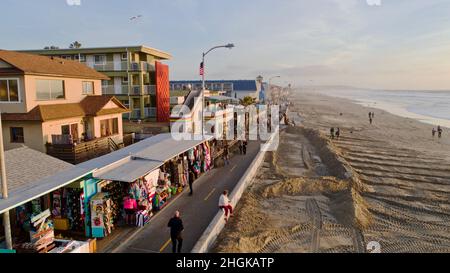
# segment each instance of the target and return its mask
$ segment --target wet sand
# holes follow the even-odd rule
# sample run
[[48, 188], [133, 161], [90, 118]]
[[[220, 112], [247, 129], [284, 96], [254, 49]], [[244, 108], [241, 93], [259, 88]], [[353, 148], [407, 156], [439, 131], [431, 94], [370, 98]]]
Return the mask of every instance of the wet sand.
[[[371, 109], [340, 99], [300, 91], [292, 96], [291, 118], [295, 118], [298, 126], [289, 128], [281, 133], [281, 143], [277, 152], [269, 153], [258, 175], [239, 203], [235, 215], [218, 238], [214, 252], [259, 252], [263, 253], [304, 252], [367, 252], [367, 244], [372, 241], [380, 242], [382, 252], [450, 252], [450, 136], [445, 131], [442, 139], [432, 138], [431, 133], [432, 126], [410, 119], [399, 117], [377, 109]], [[329, 127], [341, 127], [341, 136], [340, 140], [329, 140]], [[375, 112], [374, 124], [370, 125], [368, 119], [368, 111]]]

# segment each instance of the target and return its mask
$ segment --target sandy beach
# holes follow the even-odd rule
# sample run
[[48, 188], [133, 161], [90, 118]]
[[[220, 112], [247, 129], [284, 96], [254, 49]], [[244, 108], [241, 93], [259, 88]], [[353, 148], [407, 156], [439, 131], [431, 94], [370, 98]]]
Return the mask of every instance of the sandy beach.
[[[262, 253], [305, 252], [368, 252], [367, 244], [378, 241], [382, 252], [450, 252], [450, 135], [445, 130], [442, 139], [432, 138], [431, 133], [432, 126], [415, 120], [396, 116], [382, 110], [364, 107], [346, 100], [315, 94], [306, 90], [292, 94], [291, 99], [290, 118], [297, 120], [297, 126], [288, 128], [281, 133], [281, 141], [278, 151], [269, 153], [259, 173], [239, 203], [235, 215], [218, 238], [214, 252], [258, 252]], [[341, 139], [330, 140], [329, 127], [340, 127]], [[367, 114], [371, 111], [375, 113], [374, 123], [370, 126]]]

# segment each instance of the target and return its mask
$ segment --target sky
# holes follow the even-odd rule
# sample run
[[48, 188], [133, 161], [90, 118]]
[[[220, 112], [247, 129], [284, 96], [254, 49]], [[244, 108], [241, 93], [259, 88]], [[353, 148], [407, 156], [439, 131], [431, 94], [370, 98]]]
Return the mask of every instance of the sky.
[[[137, 45], [147, 45], [170, 53], [174, 57], [168, 61], [172, 80], [197, 79], [202, 53], [213, 46], [234, 43], [236, 47], [232, 50], [219, 49], [208, 54], [205, 65], [207, 79], [253, 79], [260, 75], [267, 79], [279, 75], [273, 82], [282, 85], [291, 83], [295, 86], [312, 85], [341, 85], [381, 89], [450, 90], [450, 0], [445, 0], [117, 0], [0, 0], [0, 49], [36, 49], [54, 45], [64, 48], [74, 41], [79, 41], [85, 47]], [[143, 16], [135, 20], [129, 19], [137, 15]]]

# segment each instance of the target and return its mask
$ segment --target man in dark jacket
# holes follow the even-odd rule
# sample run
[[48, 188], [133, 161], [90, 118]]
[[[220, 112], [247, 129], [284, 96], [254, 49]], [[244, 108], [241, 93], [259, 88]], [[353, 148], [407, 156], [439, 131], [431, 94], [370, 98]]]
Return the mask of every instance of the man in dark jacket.
[[[172, 249], [173, 253], [176, 253], [178, 249], [178, 254], [179, 253], [181, 253], [182, 245], [183, 241], [182, 234], [183, 229], [184, 231], [183, 223], [180, 217], [180, 212], [176, 210], [174, 217], [169, 220], [168, 226], [170, 229], [170, 233], [172, 244]], [[177, 247], [178, 244], [178, 248]]]

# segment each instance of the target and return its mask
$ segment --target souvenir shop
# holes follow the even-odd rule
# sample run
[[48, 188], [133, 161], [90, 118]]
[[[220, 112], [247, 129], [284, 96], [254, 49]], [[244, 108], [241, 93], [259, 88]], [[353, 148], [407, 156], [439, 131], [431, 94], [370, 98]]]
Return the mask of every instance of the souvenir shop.
[[75, 238], [82, 240], [85, 226], [84, 215], [84, 194], [81, 181], [80, 181], [47, 194], [33, 200], [10, 211], [12, 223], [12, 232], [14, 237], [15, 249], [22, 253], [49, 252], [54, 253], [71, 252], [75, 245], [85, 245], [84, 242], [71, 240]]
[[90, 215], [90, 237], [99, 238], [103, 238], [109, 236], [117, 226], [132, 226], [141, 227], [147, 224], [154, 215], [165, 207], [173, 197], [183, 192], [184, 188], [188, 185], [189, 178], [196, 180], [203, 173], [208, 172], [211, 168], [211, 160], [210, 147], [209, 143], [203, 143], [167, 161], [163, 164], [140, 178], [132, 182], [124, 181], [100, 180], [97, 186], [98, 192], [89, 199]]

